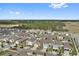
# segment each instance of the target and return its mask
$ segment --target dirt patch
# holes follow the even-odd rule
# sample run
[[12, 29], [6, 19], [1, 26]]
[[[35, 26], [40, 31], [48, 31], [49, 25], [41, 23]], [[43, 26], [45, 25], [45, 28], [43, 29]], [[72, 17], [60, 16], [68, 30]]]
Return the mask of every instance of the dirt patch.
[[65, 29], [68, 29], [70, 33], [71, 32], [75, 32], [79, 33], [79, 22], [64, 22], [66, 26], [65, 25]]

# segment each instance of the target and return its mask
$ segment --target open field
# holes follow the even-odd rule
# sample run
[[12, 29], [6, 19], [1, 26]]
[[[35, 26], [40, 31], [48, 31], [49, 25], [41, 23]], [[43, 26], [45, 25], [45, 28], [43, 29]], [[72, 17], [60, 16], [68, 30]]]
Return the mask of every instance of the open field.
[[65, 28], [68, 29], [69, 32], [78, 32], [79, 34], [79, 22], [65, 22], [65, 26], [66, 24]]
[[64, 31], [75, 32], [79, 32], [79, 21], [77, 20], [13, 20], [11, 21], [0, 21], [0, 27], [7, 27], [16, 28], [29, 29], [41, 29], [48, 30], [49, 29], [55, 31]]
[[65, 24], [61, 22], [57, 21], [51, 21], [45, 20], [47, 21], [39, 20], [40, 21], [32, 20], [24, 21], [26, 20], [22, 21], [7, 21], [3, 22], [5, 21], [0, 22], [0, 27], [9, 27], [13, 28], [26, 29], [40, 29], [47, 30], [51, 30], [56, 31], [54, 30], [59, 31], [63, 31], [63, 29], [64, 31], [63, 26], [65, 26]]

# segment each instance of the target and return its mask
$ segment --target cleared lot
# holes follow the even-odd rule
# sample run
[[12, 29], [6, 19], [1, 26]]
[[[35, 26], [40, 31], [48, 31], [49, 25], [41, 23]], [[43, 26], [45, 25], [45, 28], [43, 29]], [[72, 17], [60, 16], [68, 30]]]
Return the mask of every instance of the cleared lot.
[[64, 22], [66, 26], [64, 27], [70, 31], [68, 32], [78, 32], [79, 34], [79, 22]]

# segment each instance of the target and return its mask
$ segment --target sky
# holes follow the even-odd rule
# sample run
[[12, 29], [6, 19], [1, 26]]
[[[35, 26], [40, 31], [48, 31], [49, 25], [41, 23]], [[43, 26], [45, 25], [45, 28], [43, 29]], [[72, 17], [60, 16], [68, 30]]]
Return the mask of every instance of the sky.
[[0, 19], [27, 19], [25, 20], [30, 19], [53, 19], [51, 20], [56, 19], [61, 19], [70, 20], [68, 19], [73, 20], [79, 20], [79, 3], [0, 3]]

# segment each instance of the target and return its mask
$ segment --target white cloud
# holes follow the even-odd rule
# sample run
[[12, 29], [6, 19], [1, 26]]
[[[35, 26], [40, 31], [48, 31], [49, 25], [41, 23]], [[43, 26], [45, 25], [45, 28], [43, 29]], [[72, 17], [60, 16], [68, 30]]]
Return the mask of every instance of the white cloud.
[[69, 6], [65, 4], [67, 3], [52, 3], [48, 6], [54, 8], [55, 8], [55, 9], [64, 7], [65, 8]]
[[18, 11], [11, 11], [8, 13], [13, 14], [19, 15], [21, 13]]
[[69, 7], [68, 5], [65, 5], [63, 6], [64, 8]]
[[14, 12], [18, 15], [21, 13], [17, 11], [18, 12]]

